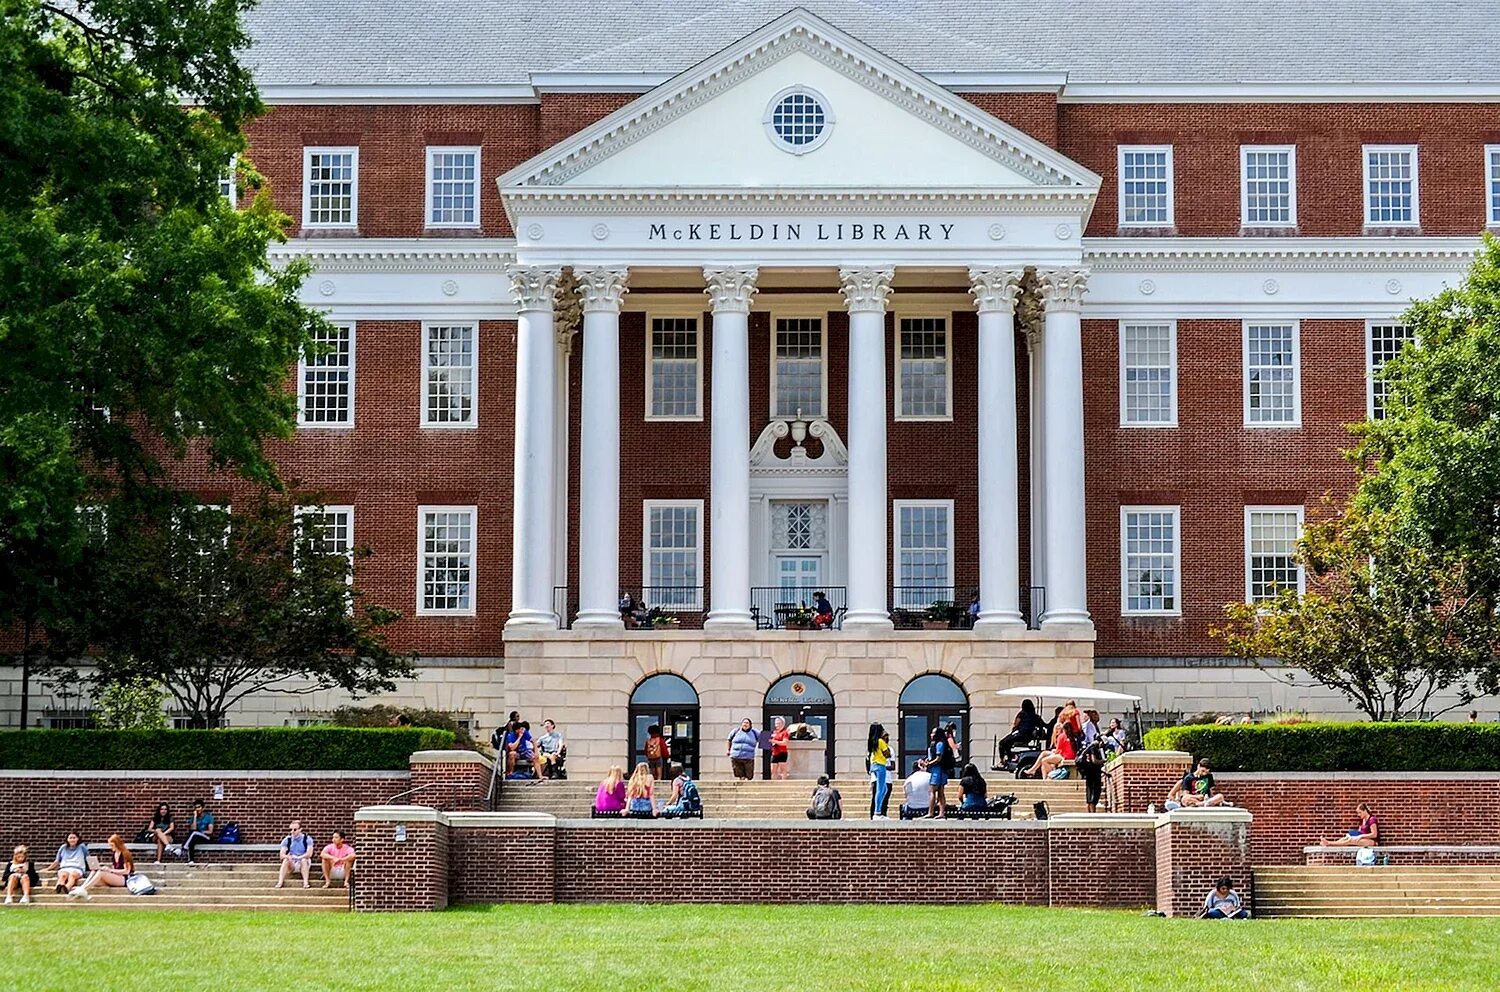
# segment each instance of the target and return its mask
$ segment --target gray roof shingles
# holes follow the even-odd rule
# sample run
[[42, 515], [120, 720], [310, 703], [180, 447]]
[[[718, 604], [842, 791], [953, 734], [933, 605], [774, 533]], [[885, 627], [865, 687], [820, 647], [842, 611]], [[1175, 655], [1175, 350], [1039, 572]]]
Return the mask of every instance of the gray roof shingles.
[[1038, 70], [1067, 73], [1070, 83], [1439, 83], [1500, 81], [1500, 14], [1496, 0], [863, 0], [738, 0], [716, 3], [679, 0], [283, 0], [262, 0], [246, 17], [254, 43], [248, 57], [262, 86], [351, 85], [516, 84], [544, 71], [677, 73], [799, 5], [910, 68], [924, 72]]

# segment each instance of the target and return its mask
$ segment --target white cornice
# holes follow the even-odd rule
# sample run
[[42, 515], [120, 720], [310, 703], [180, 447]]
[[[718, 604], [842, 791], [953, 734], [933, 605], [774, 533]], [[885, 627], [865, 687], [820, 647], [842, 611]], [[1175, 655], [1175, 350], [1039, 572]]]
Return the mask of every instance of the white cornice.
[[1084, 260], [1095, 272], [1130, 271], [1227, 271], [1272, 269], [1280, 271], [1382, 271], [1391, 269], [1446, 272], [1462, 269], [1472, 262], [1479, 243], [1477, 237], [1221, 238], [1084, 238]]
[[523, 206], [525, 215], [637, 213], [686, 214], [772, 213], [803, 209], [827, 215], [905, 213], [918, 209], [949, 213], [981, 213], [1001, 211], [1009, 215], [1034, 214], [1081, 216], [1089, 213], [1096, 191], [1081, 187], [1053, 186], [1005, 188], [986, 187], [935, 189], [910, 188], [848, 189], [780, 189], [681, 187], [654, 189], [623, 189], [615, 187], [526, 186], [502, 188], [502, 194], [514, 218], [516, 208]]
[[1281, 83], [1249, 81], [1229, 84], [1144, 82], [1128, 83], [1068, 83], [1061, 91], [1058, 102], [1067, 103], [1480, 103], [1500, 101], [1500, 83], [1492, 82], [1389, 82], [1330, 83], [1326, 82], [1291, 82]]
[[260, 97], [266, 105], [411, 105], [446, 104], [532, 104], [538, 102], [537, 93], [530, 84], [357, 84], [353, 85], [310, 83], [303, 85], [265, 85], [260, 87]]
[[348, 272], [497, 272], [514, 259], [515, 242], [511, 239], [340, 239], [293, 240], [272, 247], [268, 253], [273, 264], [303, 257], [312, 262], [319, 273]]

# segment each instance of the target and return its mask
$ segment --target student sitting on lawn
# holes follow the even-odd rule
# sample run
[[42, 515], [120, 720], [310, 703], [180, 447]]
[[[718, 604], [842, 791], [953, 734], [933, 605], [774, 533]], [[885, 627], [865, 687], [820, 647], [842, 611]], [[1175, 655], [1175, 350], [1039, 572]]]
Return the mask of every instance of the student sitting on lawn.
[[58, 848], [55, 860], [44, 870], [57, 872], [56, 883], [56, 892], [65, 893], [79, 884], [88, 873], [88, 848], [77, 831], [71, 831], [66, 836], [65, 843]]
[[1214, 888], [1207, 893], [1202, 916], [1209, 919], [1250, 919], [1250, 911], [1242, 907], [1242, 897], [1233, 887], [1233, 881], [1228, 875], [1218, 879]]
[[310, 888], [310, 869], [315, 845], [312, 837], [304, 833], [299, 820], [292, 820], [289, 825], [289, 833], [280, 843], [281, 865], [276, 889], [283, 888], [288, 874], [301, 873], [304, 888]]
[[1354, 846], [1359, 847], [1374, 847], [1379, 845], [1379, 823], [1368, 804], [1362, 802], [1357, 805], [1356, 809], [1360, 816], [1359, 826], [1348, 831], [1346, 835], [1333, 839], [1324, 839], [1321, 843], [1326, 847]]
[[340, 831], [334, 830], [331, 836], [333, 841], [324, 847], [321, 853], [321, 860], [324, 879], [323, 888], [328, 888], [333, 880], [341, 880], [347, 888], [351, 883], [355, 860], [355, 851], [345, 840], [344, 834]]
[[1215, 791], [1214, 780], [1209, 763], [1205, 760], [1200, 760], [1195, 769], [1186, 774], [1171, 790], [1165, 804], [1166, 809], [1170, 810], [1228, 805], [1226, 797]]

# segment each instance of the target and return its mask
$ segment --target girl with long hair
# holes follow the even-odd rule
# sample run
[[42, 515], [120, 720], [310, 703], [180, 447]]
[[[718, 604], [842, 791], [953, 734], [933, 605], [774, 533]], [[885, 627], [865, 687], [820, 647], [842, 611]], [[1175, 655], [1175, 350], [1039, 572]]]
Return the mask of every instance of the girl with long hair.
[[870, 724], [867, 740], [867, 759], [872, 779], [872, 796], [871, 819], [886, 819], [884, 811], [890, 790], [889, 767], [893, 757], [888, 734], [880, 723], [876, 722]]
[[623, 769], [618, 764], [610, 767], [596, 792], [594, 810], [601, 813], [619, 814], [626, 809], [626, 790]]
[[90, 899], [91, 895], [89, 889], [97, 885], [108, 887], [125, 887], [128, 876], [134, 872], [133, 858], [119, 834], [111, 834], [107, 841], [110, 849], [110, 866], [97, 869], [82, 883], [68, 892], [68, 897]]
[[626, 792], [628, 814], [634, 816], [655, 816], [657, 811], [654, 796], [654, 779], [646, 762], [641, 762], [636, 767], [629, 781]]

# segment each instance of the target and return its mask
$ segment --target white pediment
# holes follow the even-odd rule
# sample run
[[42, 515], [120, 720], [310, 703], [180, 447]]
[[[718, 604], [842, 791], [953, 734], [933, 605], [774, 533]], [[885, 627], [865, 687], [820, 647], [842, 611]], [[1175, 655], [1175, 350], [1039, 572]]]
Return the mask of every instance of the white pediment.
[[[797, 8], [502, 177], [501, 188], [556, 187], [597, 190], [710, 189], [945, 189], [1082, 193], [1098, 190], [1099, 176], [803, 10]], [[767, 124], [767, 114], [781, 96], [792, 91], [811, 93], [827, 113], [826, 133], [811, 151], [790, 151]]]

